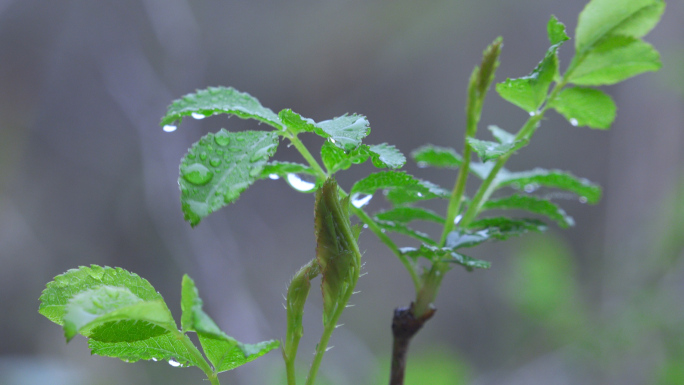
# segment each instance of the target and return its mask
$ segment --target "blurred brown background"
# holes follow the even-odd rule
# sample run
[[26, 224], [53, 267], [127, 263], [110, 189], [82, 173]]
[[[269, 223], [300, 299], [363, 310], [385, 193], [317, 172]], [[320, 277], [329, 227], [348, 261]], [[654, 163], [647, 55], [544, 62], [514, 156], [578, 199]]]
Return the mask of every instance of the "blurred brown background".
[[[39, 293], [52, 277], [78, 265], [98, 264], [124, 267], [149, 279], [178, 315], [181, 277], [186, 272], [196, 280], [207, 310], [227, 332], [245, 343], [285, 336], [282, 296], [291, 275], [313, 256], [313, 196], [295, 192], [281, 180], [256, 182], [237, 202], [192, 228], [181, 219], [177, 181], [179, 159], [202, 134], [224, 127], [230, 130], [256, 129], [254, 122], [215, 117], [199, 121], [187, 119], [175, 133], [164, 133], [157, 124], [168, 103], [186, 93], [212, 85], [230, 85], [251, 94], [275, 111], [286, 107], [319, 121], [353, 111], [367, 116], [373, 128], [368, 143], [392, 142], [406, 154], [425, 142], [462, 148], [466, 80], [487, 44], [501, 34], [505, 44], [496, 81], [528, 74], [547, 50], [546, 23], [553, 13], [573, 32], [584, 1], [406, 0], [246, 1], [130, 0], [108, 1], [74, 0], [0, 0], [0, 384], [200, 384], [202, 372], [149, 362], [132, 365], [111, 358], [90, 357], [83, 337], [65, 345], [61, 328], [37, 314]], [[578, 223], [570, 230], [550, 229], [550, 238], [530, 237], [480, 248], [474, 255], [494, 262], [492, 270], [469, 273], [456, 268], [446, 279], [437, 302], [438, 314], [414, 340], [413, 360], [433, 375], [444, 372], [445, 384], [684, 384], [684, 280], [684, 269], [680, 260], [684, 194], [677, 190], [682, 176], [684, 130], [684, 1], [670, 1], [661, 24], [646, 38], [663, 53], [663, 71], [646, 74], [607, 89], [618, 105], [618, 118], [609, 132], [573, 127], [551, 112], [531, 144], [510, 162], [509, 169], [522, 170], [537, 166], [565, 169], [603, 185], [603, 202], [591, 207], [575, 201], [560, 202]], [[387, 369], [392, 308], [407, 305], [413, 295], [408, 273], [371, 234], [361, 238], [368, 273], [333, 339], [322, 369], [331, 384], [372, 384]], [[283, 370], [279, 351], [221, 377], [226, 384], [278, 384]], [[493, 123], [514, 132], [527, 116], [491, 92], [480, 127]], [[313, 291], [300, 357], [306, 366], [321, 328], [318, 292]], [[420, 169], [409, 162], [407, 170], [450, 189], [454, 176], [451, 172]], [[364, 166], [338, 176], [344, 188], [372, 169]], [[564, 46], [560, 57], [567, 64], [573, 44]], [[282, 146], [278, 159], [298, 160]], [[387, 206], [379, 197], [370, 202], [373, 209]], [[434, 351], [445, 365], [435, 365]]]

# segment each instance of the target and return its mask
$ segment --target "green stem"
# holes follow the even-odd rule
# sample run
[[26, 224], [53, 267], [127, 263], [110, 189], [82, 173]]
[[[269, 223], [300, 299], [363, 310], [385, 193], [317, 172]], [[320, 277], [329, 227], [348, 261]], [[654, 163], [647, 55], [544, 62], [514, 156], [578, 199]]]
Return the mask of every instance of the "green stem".
[[198, 366], [205, 374], [209, 380], [212, 385], [220, 385], [217, 374], [211, 367], [203, 356], [194, 344], [187, 335], [177, 330], [172, 332], [176, 338], [180, 340], [188, 351], [196, 359], [194, 360], [198, 365]]
[[340, 303], [340, 305], [336, 310], [333, 316], [325, 326], [319, 342], [316, 347], [315, 356], [310, 369], [305, 385], [313, 385], [319, 368], [321, 364], [323, 356], [327, 349], [328, 343], [340, 317], [353, 293], [358, 277], [358, 275], [351, 283]]
[[313, 156], [308, 150], [304, 144], [299, 140], [296, 134], [293, 134], [288, 131], [287, 135], [285, 135], [300, 153], [305, 159], [312, 168], [316, 174], [318, 178], [324, 181], [327, 179], [328, 175], [322, 168]]

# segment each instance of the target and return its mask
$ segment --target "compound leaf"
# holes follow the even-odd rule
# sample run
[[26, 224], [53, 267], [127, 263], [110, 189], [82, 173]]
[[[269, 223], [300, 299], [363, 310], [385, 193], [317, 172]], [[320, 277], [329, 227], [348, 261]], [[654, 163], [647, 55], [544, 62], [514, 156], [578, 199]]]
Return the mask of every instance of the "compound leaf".
[[385, 189], [416, 185], [420, 181], [411, 175], [401, 171], [383, 171], [371, 174], [355, 183], [349, 193], [372, 194], [379, 189]]
[[200, 366], [201, 364], [180, 340], [174, 335], [170, 333], [161, 335], [142, 340], [127, 342], [110, 343], [89, 339], [88, 343], [92, 353], [102, 356], [111, 357], [117, 357], [126, 362], [135, 362], [140, 360], [169, 361], [175, 362], [182, 366]]
[[425, 145], [411, 152], [411, 157], [417, 162], [419, 167], [424, 167], [429, 166], [441, 168], [458, 168], [463, 162], [463, 158], [452, 148], [441, 147], [432, 145]]
[[68, 342], [78, 333], [91, 339], [106, 342], [131, 342], [161, 335], [176, 330], [176, 325], [171, 314], [163, 300], [144, 301], [126, 287], [100, 286], [79, 293], [72, 297], [67, 304], [63, 318], [65, 335]]
[[588, 203], [596, 203], [600, 200], [601, 194], [601, 187], [592, 183], [586, 179], [577, 177], [567, 172], [556, 170], [549, 170], [538, 168], [532, 170], [520, 172], [510, 172], [505, 170], [501, 170], [497, 177], [497, 182], [499, 187], [506, 186], [511, 186], [517, 189], [522, 189], [528, 186], [535, 188], [541, 186], [556, 188], [571, 192], [581, 197]]
[[376, 219], [384, 221], [391, 221], [397, 223], [405, 224], [417, 220], [430, 221], [442, 224], [444, 223], [445, 219], [433, 211], [424, 208], [414, 207], [397, 207], [392, 209], [375, 214]]
[[386, 143], [384, 143], [377, 145], [369, 145], [367, 148], [370, 154], [373, 165], [378, 168], [388, 168], [395, 169], [400, 168], [405, 164], [406, 160], [405, 156], [394, 146]]
[[628, 36], [616, 35], [607, 37], [599, 42], [574, 69], [569, 75], [568, 82], [580, 85], [607, 85], [614, 84], [647, 71], [657, 71], [661, 66], [660, 55], [651, 45], [641, 40]]
[[231, 87], [210, 87], [204, 90], [199, 90], [174, 101], [168, 108], [166, 115], [162, 119], [160, 125], [163, 126], [182, 121], [182, 117], [191, 115], [204, 117], [216, 114], [228, 114], [237, 116], [244, 119], [255, 119], [268, 124], [276, 128], [280, 129], [282, 123], [277, 115], [271, 110], [262, 106], [258, 100], [250, 95], [239, 91]]
[[528, 143], [526, 141], [520, 140], [515, 142], [499, 143], [489, 141], [485, 141], [470, 137], [466, 138], [468, 143], [481, 159], [484, 162], [511, 154]]
[[564, 210], [555, 204], [545, 199], [532, 196], [518, 195], [513, 195], [508, 197], [489, 200], [482, 207], [483, 210], [496, 209], [514, 209], [523, 210], [537, 214], [544, 215], [557, 222], [560, 227], [566, 228], [574, 225], [574, 221], [572, 217], [568, 216]]
[[129, 289], [137, 297], [145, 301], [164, 300], [161, 296], [148, 281], [135, 274], [120, 268], [103, 267], [92, 264], [90, 268], [82, 266], [77, 269], [71, 269], [64, 273], [55, 277], [53, 281], [47, 284], [40, 298], [41, 303], [38, 311], [53, 322], [63, 326], [63, 320], [69, 300], [79, 293], [105, 285]]
[[242, 192], [260, 177], [263, 168], [269, 158], [275, 153], [278, 143], [278, 134], [274, 132], [255, 131], [229, 132], [223, 129], [215, 134], [209, 133], [192, 146], [181, 162], [180, 169], [179, 186], [181, 190], [181, 201], [185, 219], [189, 221], [194, 228], [204, 217], [237, 199]]
[[370, 128], [368, 120], [364, 116], [354, 114], [341, 116], [333, 119], [316, 123], [315, 129], [315, 133], [327, 139], [341, 149], [348, 151], [354, 150], [361, 144], [361, 140], [370, 133]]
[[616, 107], [611, 97], [600, 90], [588, 88], [575, 87], [565, 89], [556, 97], [550, 102], [550, 106], [561, 114], [574, 126], [589, 126], [590, 128], [605, 129], [609, 129], [616, 115]]

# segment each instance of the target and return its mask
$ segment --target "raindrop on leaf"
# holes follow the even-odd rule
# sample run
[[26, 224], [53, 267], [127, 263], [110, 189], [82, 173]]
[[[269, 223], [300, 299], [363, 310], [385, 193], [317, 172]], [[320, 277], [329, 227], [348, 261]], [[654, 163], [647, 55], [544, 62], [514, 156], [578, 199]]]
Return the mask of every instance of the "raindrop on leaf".
[[193, 164], [182, 168], [181, 172], [184, 179], [189, 182], [196, 185], [204, 185], [208, 183], [213, 178], [214, 174], [208, 168], [203, 165], [198, 163]]

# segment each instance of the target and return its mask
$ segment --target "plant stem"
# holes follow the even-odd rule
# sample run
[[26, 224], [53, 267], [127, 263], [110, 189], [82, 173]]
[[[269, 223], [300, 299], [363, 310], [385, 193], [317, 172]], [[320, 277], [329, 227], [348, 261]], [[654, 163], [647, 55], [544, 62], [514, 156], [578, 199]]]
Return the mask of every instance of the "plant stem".
[[198, 363], [198, 367], [203, 371], [209, 380], [212, 385], [220, 385], [220, 383], [216, 373], [207, 362], [203, 355], [202, 355], [194, 344], [187, 335], [177, 330], [173, 332], [175, 337], [181, 341], [188, 351], [195, 358], [195, 362]]
[[313, 156], [308, 150], [304, 144], [299, 140], [296, 134], [293, 134], [288, 131], [288, 135], [285, 135], [305, 159], [312, 168], [316, 174], [318, 178], [322, 181], [326, 180], [328, 176], [326, 172], [322, 168]]
[[421, 317], [415, 317], [413, 310], [413, 306], [406, 308], [399, 308], [395, 309], [392, 325], [393, 340], [392, 357], [390, 377], [390, 385], [403, 385], [408, 348], [411, 340], [416, 333], [421, 329], [425, 322], [431, 318], [435, 314], [435, 309], [431, 309]]

